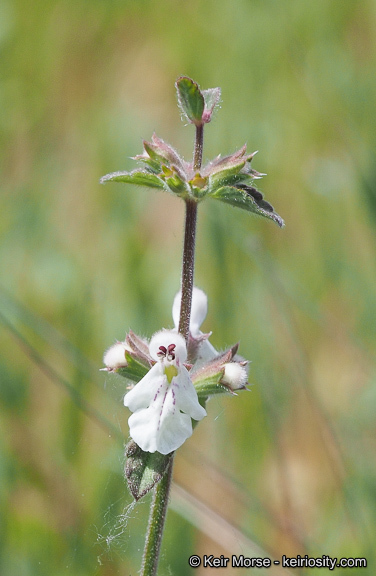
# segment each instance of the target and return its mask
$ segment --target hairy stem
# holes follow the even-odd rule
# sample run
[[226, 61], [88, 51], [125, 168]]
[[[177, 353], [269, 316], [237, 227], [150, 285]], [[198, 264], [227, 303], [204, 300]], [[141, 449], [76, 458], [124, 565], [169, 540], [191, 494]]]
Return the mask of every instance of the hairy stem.
[[[183, 253], [181, 292], [182, 291], [179, 327], [179, 331], [188, 343], [192, 297], [194, 273], [195, 243], [196, 235], [197, 213], [197, 201], [189, 199], [186, 201], [185, 224], [185, 229]], [[202, 163], [203, 145], [203, 134], [204, 124], [196, 126], [196, 133], [193, 158], [194, 169], [199, 171]]]
[[196, 136], [195, 143], [193, 160], [193, 164], [194, 170], [198, 171], [201, 169], [203, 149], [203, 140], [204, 128], [204, 124], [196, 126]]
[[195, 242], [197, 217], [197, 202], [193, 200], [186, 200], [185, 229], [183, 255], [182, 277], [181, 290], [182, 292], [179, 327], [179, 331], [188, 343], [191, 310], [194, 270]]
[[[165, 521], [172, 478], [172, 472], [174, 455], [172, 452], [166, 472], [155, 488], [150, 510], [149, 521], [140, 576], [156, 576], [158, 565], [160, 549]], [[182, 278], [181, 289], [182, 293], [179, 326], [179, 333], [183, 335], [188, 343], [191, 309], [194, 272], [195, 245], [198, 203], [193, 199], [186, 200], [184, 245], [183, 250]], [[201, 167], [203, 146], [203, 126], [197, 126], [194, 153], [194, 169], [198, 171]]]
[[172, 455], [168, 467], [163, 477], [157, 485], [154, 490], [150, 513], [143, 558], [141, 569], [140, 576], [155, 576], [157, 572], [161, 542], [162, 538], [168, 503], [168, 497], [170, 489], [172, 477], [173, 459]]

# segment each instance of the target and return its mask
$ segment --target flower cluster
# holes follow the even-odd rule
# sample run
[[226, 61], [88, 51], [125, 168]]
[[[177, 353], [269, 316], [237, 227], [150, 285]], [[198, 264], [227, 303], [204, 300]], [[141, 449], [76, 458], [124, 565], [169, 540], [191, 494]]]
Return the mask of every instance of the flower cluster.
[[[154, 134], [150, 142], [144, 141], [144, 152], [134, 157], [143, 166], [130, 172], [120, 171], [108, 174], [101, 178], [101, 184], [110, 181], [127, 183], [167, 191], [183, 199], [198, 202], [208, 197], [275, 221], [281, 228], [285, 222], [274, 210], [273, 206], [264, 199], [263, 195], [254, 185], [254, 181], [265, 175], [250, 167], [256, 152], [248, 154], [245, 145], [234, 153], [224, 157], [218, 156], [199, 170], [195, 169], [195, 163], [185, 161], [175, 149]], [[196, 83], [182, 76], [176, 83], [179, 104], [186, 120], [197, 126], [202, 126], [211, 120], [213, 112], [220, 99], [220, 88], [201, 91]]]
[[207, 297], [201, 289], [194, 288], [192, 298], [192, 308], [188, 346], [177, 330], [181, 301], [181, 293], [176, 294], [173, 306], [173, 317], [175, 329], [158, 331], [148, 343], [130, 331], [124, 342], [117, 342], [104, 354], [104, 363], [107, 371], [117, 373], [131, 381], [133, 386], [124, 396], [124, 404], [133, 413], [129, 419], [130, 436], [144, 452], [168, 454], [179, 448], [192, 433], [192, 419], [198, 421], [206, 416], [205, 403], [210, 395], [226, 392], [235, 393], [236, 390], [245, 389], [247, 380], [247, 362], [236, 355], [237, 345], [222, 353], [218, 353], [209, 341], [210, 334], [201, 333], [200, 327], [207, 314]]

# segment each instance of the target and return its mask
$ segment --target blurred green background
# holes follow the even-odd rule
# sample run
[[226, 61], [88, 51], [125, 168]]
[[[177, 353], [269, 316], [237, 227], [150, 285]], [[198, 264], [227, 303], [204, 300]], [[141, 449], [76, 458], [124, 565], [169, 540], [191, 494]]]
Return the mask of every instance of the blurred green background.
[[[163, 544], [160, 575], [206, 575], [208, 569], [189, 569], [189, 554], [298, 555], [367, 558], [369, 567], [358, 572], [374, 574], [376, 556], [371, 534], [376, 522], [376, 368], [376, 170], [375, 166], [376, 36], [376, 5], [375, 1], [177, 0], [59, 0], [3, 0], [0, 7], [0, 136], [1, 140], [0, 259], [0, 572], [3, 576], [134, 575], [139, 571], [149, 499], [133, 508], [123, 477], [123, 438], [128, 438], [127, 411], [122, 405], [123, 382], [100, 371], [103, 351], [130, 328], [144, 337], [172, 324], [171, 305], [179, 286], [184, 206], [174, 197], [118, 184], [98, 185], [99, 177], [111, 171], [133, 169], [132, 159], [154, 131], [190, 158], [194, 131], [181, 123], [173, 84], [181, 73], [193, 77], [203, 88], [222, 87], [222, 105], [205, 134], [204, 159], [232, 152], [247, 143], [249, 151], [259, 150], [252, 167], [269, 175], [258, 186], [286, 222], [286, 229], [219, 203], [207, 201], [200, 206], [195, 283], [209, 294], [209, 314], [202, 329], [214, 331], [211, 340], [219, 350], [240, 340], [240, 353], [251, 361], [251, 392], [210, 400], [208, 415], [175, 457], [174, 490]], [[298, 574], [323, 574], [323, 570], [294, 571]]]

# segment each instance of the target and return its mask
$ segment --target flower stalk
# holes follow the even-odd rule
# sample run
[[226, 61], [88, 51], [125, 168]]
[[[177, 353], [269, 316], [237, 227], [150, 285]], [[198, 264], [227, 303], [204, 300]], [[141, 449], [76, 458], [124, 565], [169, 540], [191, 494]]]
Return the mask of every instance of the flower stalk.
[[192, 200], [186, 200], [185, 205], [185, 228], [183, 254], [182, 274], [181, 287], [182, 292], [180, 316], [179, 327], [179, 331], [188, 343], [191, 308], [194, 273], [195, 244], [197, 217], [197, 209], [198, 205], [196, 201]]
[[193, 162], [193, 167], [195, 171], [200, 171], [202, 163], [203, 147], [203, 140], [204, 124], [200, 124], [196, 126], [196, 135], [194, 151]]
[[[181, 290], [182, 290], [179, 330], [188, 344], [193, 285], [196, 231], [197, 221], [197, 211], [198, 203], [194, 200], [186, 199], [185, 204], [186, 209], [185, 214], [185, 229], [183, 255]], [[203, 145], [204, 124], [200, 124], [196, 126], [196, 134], [193, 158], [193, 166], [195, 171], [199, 171], [202, 165]]]
[[[172, 455], [168, 467], [161, 481], [155, 485], [151, 507], [140, 576], [156, 576], [158, 564], [163, 531], [167, 513], [168, 502], [171, 485], [174, 453]], [[178, 330], [188, 345], [194, 275], [195, 247], [198, 203], [194, 200], [185, 199], [185, 226], [181, 286], [181, 301], [179, 325]], [[203, 143], [203, 125], [196, 126], [196, 136], [194, 148], [194, 169], [199, 171], [202, 163]]]

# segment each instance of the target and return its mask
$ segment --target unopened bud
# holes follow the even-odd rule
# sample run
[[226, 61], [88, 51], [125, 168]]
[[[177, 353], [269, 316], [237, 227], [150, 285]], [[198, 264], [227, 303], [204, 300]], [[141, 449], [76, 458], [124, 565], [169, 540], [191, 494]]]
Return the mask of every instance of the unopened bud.
[[105, 352], [104, 356], [103, 361], [108, 370], [111, 371], [127, 366], [127, 362], [125, 356], [126, 351], [130, 352], [131, 350], [125, 342], [118, 342], [111, 347]]
[[224, 364], [224, 374], [221, 380], [221, 383], [229, 387], [233, 391], [244, 389], [247, 382], [248, 375], [245, 367], [245, 363], [233, 362]]

